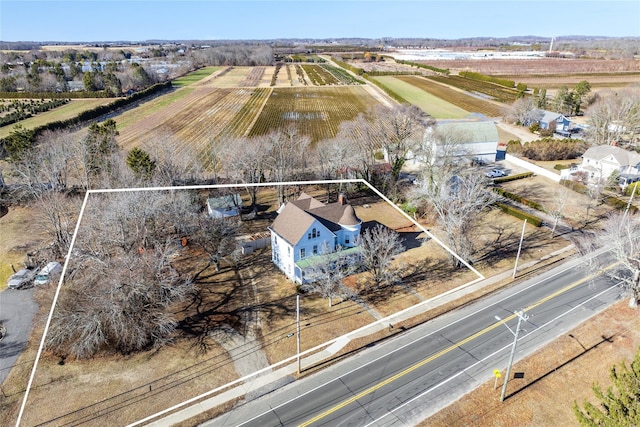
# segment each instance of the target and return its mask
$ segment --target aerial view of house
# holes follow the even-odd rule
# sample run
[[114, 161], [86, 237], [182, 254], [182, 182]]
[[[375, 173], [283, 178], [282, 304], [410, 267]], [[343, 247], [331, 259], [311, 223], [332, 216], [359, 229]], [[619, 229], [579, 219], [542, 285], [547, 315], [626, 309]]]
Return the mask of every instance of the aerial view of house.
[[325, 204], [304, 193], [297, 200], [291, 201], [282, 206], [276, 219], [269, 228], [271, 235], [272, 261], [290, 279], [298, 284], [306, 283], [305, 272], [310, 267], [309, 260], [314, 257], [334, 252], [339, 248], [349, 249], [358, 247], [360, 241], [361, 221], [356, 215], [354, 208], [348, 204], [344, 195], [340, 195], [337, 202]]

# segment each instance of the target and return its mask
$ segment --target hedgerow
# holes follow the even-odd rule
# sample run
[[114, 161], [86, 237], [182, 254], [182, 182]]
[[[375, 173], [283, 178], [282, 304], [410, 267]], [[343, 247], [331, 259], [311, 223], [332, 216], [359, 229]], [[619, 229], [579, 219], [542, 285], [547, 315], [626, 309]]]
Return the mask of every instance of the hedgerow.
[[506, 204], [497, 202], [495, 205], [506, 213], [518, 218], [522, 219], [526, 219], [529, 224], [539, 227], [543, 225], [543, 220], [538, 217], [516, 208], [510, 206]]

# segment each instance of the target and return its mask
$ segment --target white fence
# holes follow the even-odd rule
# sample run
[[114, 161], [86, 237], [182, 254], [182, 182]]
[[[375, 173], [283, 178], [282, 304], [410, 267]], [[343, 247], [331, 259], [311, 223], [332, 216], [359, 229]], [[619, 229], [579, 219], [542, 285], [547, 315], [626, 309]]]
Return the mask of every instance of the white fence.
[[550, 171], [531, 163], [521, 159], [508, 154], [506, 154], [505, 160], [515, 165], [526, 169], [538, 175], [543, 176], [552, 180], [556, 182], [560, 182], [561, 176], [555, 173]]

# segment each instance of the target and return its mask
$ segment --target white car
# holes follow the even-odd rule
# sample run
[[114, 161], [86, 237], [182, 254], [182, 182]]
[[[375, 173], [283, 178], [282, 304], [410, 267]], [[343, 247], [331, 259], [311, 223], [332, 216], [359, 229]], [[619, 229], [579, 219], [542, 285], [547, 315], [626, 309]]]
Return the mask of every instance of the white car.
[[34, 280], [34, 285], [42, 285], [47, 284], [55, 276], [62, 272], [62, 265], [58, 262], [49, 262], [37, 275]]
[[507, 174], [501, 170], [497, 169], [492, 169], [486, 173], [486, 176], [490, 178], [496, 178], [500, 177], [507, 176]]
[[9, 279], [7, 283], [9, 289], [18, 289], [30, 283], [33, 279], [36, 273], [35, 270], [26, 269], [22, 269], [12, 275]]

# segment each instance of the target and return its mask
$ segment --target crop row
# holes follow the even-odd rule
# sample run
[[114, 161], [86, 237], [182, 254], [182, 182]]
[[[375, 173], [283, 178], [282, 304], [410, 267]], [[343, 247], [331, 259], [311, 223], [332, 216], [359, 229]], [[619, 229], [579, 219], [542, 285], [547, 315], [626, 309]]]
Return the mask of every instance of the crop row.
[[487, 95], [500, 102], [507, 103], [512, 103], [517, 99], [519, 91], [496, 85], [492, 83], [475, 80], [453, 75], [449, 76], [430, 76], [427, 78], [449, 85], [454, 86], [466, 91], [473, 93], [481, 93]]
[[352, 84], [364, 84], [363, 81], [355, 78], [345, 70], [328, 64], [322, 64], [321, 67], [332, 74], [335, 78], [339, 80], [341, 84], [351, 85]]
[[239, 83], [239, 86], [244, 87], [254, 87], [258, 85], [265, 71], [266, 67], [262, 66], [256, 66], [251, 68], [250, 72], [247, 75], [244, 80]]
[[501, 116], [503, 114], [501, 106], [495, 104], [464, 93], [434, 82], [429, 78], [413, 76], [397, 76], [396, 78], [410, 84], [435, 96], [441, 99], [459, 107], [467, 111], [479, 113], [491, 117]]
[[42, 113], [66, 104], [69, 102], [69, 99], [37, 100], [30, 99], [29, 101], [18, 100], [14, 100], [8, 103], [0, 102], [0, 113], [7, 113], [0, 117], [0, 127], [10, 125], [19, 121], [24, 120], [37, 114]]
[[295, 66], [296, 72], [298, 76], [299, 81], [305, 85], [305, 86], [309, 84], [308, 83], [305, 78], [305, 75], [303, 69], [300, 65], [296, 64]]
[[309, 77], [313, 84], [321, 86], [326, 85], [333, 85], [340, 84], [340, 81], [331, 73], [321, 66], [317, 65], [301, 65]]
[[303, 134], [308, 136], [315, 142], [335, 136], [341, 123], [346, 120], [352, 120], [359, 114], [367, 110], [369, 98], [368, 94], [361, 87], [353, 86], [349, 87], [326, 87], [320, 88], [310, 87], [302, 90], [291, 88], [275, 89], [272, 93], [255, 123], [249, 132], [250, 136], [264, 135], [271, 131], [283, 128], [291, 124], [296, 125]]

